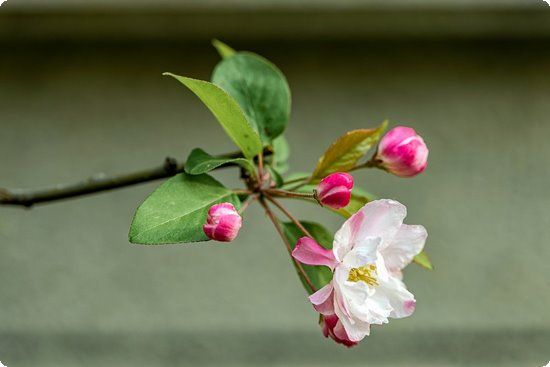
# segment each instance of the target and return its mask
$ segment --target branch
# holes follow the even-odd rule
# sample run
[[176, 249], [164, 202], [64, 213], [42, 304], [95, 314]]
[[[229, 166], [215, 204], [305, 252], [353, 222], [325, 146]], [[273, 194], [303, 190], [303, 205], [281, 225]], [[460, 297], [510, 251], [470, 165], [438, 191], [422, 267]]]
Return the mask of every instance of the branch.
[[[35, 204], [44, 203], [76, 197], [148, 182], [173, 176], [184, 171], [184, 165], [179, 163], [173, 158], [167, 157], [163, 165], [146, 170], [127, 174], [109, 177], [104, 175], [96, 175], [77, 183], [64, 185], [59, 185], [51, 188], [35, 190], [17, 189], [11, 190], [0, 188], [0, 205], [6, 205], [21, 206], [29, 208]], [[223, 165], [217, 168], [232, 166], [233, 164]]]

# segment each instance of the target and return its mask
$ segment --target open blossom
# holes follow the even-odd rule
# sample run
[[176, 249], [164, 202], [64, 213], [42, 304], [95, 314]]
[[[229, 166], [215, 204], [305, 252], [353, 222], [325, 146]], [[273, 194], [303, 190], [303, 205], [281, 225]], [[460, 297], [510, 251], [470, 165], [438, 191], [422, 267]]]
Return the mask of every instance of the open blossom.
[[242, 224], [242, 218], [232, 204], [228, 202], [214, 205], [209, 209], [206, 222], [203, 226], [204, 233], [210, 238], [218, 241], [227, 242], [233, 241], [237, 236]]
[[427, 233], [423, 226], [402, 224], [407, 212], [405, 206], [394, 200], [377, 200], [369, 203], [346, 221], [335, 236], [332, 250], [324, 249], [314, 240], [308, 237], [302, 237], [298, 242], [293, 252], [293, 257], [304, 264], [313, 265], [326, 265], [334, 271], [332, 281], [309, 297], [314, 307], [322, 316], [323, 333], [343, 345], [352, 346], [369, 334], [371, 324], [379, 325], [387, 323], [389, 318], [402, 318], [411, 315], [414, 311], [416, 302], [413, 294], [408, 291], [402, 280], [402, 271], [424, 247]]
[[316, 189], [316, 195], [317, 199], [322, 205], [337, 209], [345, 207], [349, 204], [351, 196], [351, 189], [353, 188], [354, 182], [353, 178], [349, 173], [337, 172], [327, 176], [321, 180]]
[[399, 126], [392, 129], [381, 139], [375, 159], [380, 162], [380, 166], [389, 172], [401, 177], [412, 177], [424, 171], [427, 166], [428, 155], [429, 151], [422, 137], [418, 135], [414, 129], [407, 127]]

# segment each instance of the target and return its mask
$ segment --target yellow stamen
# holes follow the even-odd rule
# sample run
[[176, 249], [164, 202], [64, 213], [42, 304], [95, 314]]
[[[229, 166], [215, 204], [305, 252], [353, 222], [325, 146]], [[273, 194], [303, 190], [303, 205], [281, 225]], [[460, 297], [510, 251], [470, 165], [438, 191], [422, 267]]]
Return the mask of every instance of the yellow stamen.
[[377, 271], [376, 265], [372, 264], [367, 266], [363, 266], [356, 268], [352, 268], [349, 273], [348, 281], [355, 282], [362, 281], [366, 283], [370, 286], [377, 286], [378, 284], [376, 276], [376, 269]]

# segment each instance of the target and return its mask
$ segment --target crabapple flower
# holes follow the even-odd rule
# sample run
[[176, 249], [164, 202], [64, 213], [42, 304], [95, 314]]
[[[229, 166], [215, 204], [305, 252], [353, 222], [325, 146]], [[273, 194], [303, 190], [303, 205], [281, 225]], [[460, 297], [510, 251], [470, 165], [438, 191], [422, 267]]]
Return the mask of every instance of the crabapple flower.
[[353, 188], [354, 182], [353, 178], [349, 173], [337, 172], [329, 175], [322, 179], [318, 185], [315, 191], [316, 198], [322, 205], [337, 209], [343, 208], [349, 204], [351, 196], [351, 189]]
[[389, 172], [401, 177], [412, 177], [424, 171], [427, 166], [428, 155], [429, 151], [422, 137], [418, 135], [414, 129], [407, 127], [399, 126], [390, 130], [381, 140], [375, 157], [375, 161], [379, 162], [379, 166]]
[[203, 226], [204, 233], [211, 239], [223, 242], [229, 242], [234, 240], [237, 236], [242, 224], [242, 218], [232, 204], [227, 202], [214, 205], [209, 209], [206, 222]]
[[401, 318], [409, 316], [414, 312], [416, 302], [413, 294], [408, 291], [402, 280], [402, 271], [423, 248], [428, 234], [423, 226], [402, 224], [406, 214], [406, 207], [398, 202], [384, 199], [370, 202], [347, 220], [335, 235], [332, 251], [322, 247], [313, 239], [306, 237], [299, 240], [292, 254], [296, 260], [309, 265], [326, 265], [333, 271], [333, 278], [330, 283], [311, 295], [309, 299], [322, 318], [323, 333], [341, 344], [352, 346], [370, 334], [370, 326], [388, 323], [389, 318]]

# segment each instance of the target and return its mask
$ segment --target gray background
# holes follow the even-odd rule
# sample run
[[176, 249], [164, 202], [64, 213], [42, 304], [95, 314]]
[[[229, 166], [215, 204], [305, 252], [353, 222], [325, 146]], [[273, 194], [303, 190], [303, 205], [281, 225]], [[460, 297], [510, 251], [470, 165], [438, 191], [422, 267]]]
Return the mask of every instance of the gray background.
[[[549, 178], [550, 50], [544, 28], [514, 37], [504, 28], [513, 15], [485, 14], [486, 18], [503, 25], [499, 34], [478, 31], [465, 37], [460, 31], [442, 37], [434, 26], [431, 36], [411, 36], [405, 32], [382, 38], [363, 30], [349, 38], [336, 27], [332, 37], [324, 38], [325, 30], [302, 37], [276, 36], [276, 29], [260, 38], [251, 27], [216, 35], [240, 49], [254, 50], [275, 62], [287, 75], [293, 94], [293, 111], [287, 134], [293, 153], [291, 164], [295, 171], [311, 170], [320, 155], [333, 139], [350, 129], [374, 126], [387, 117], [394, 124], [411, 125], [424, 136], [430, 148], [430, 163], [426, 173], [408, 181], [377, 171], [357, 172], [356, 184], [379, 196], [398, 199], [409, 207], [408, 224], [424, 224], [430, 233], [426, 248], [437, 268], [433, 273], [411, 265], [405, 281], [419, 300], [414, 316], [373, 330], [373, 336], [351, 351], [324, 339], [282, 245], [257, 206], [250, 209], [237, 242], [151, 247], [128, 245], [127, 232], [134, 209], [158, 183], [25, 210], [0, 207], [0, 360], [9, 366], [258, 366], [543, 366], [550, 358], [550, 273], [548, 265], [550, 254]], [[53, 22], [43, 29], [60, 30], [43, 37], [27, 30], [39, 27], [33, 20], [48, 16], [11, 0], [0, 9], [0, 187], [38, 187], [78, 180], [94, 173], [120, 173], [157, 165], [168, 155], [183, 159], [197, 145], [215, 154], [235, 149], [210, 114], [188, 90], [160, 74], [165, 71], [206, 79], [219, 58], [206, 39], [213, 35], [204, 30], [179, 38], [163, 32], [135, 33], [129, 21], [126, 41], [116, 33], [87, 37]], [[343, 221], [313, 205], [288, 203], [298, 217], [321, 221], [334, 231]], [[523, 20], [550, 9], [520, 5], [516, 10]], [[229, 186], [237, 186], [236, 172], [215, 174]], [[253, 6], [244, 1], [233, 9], [245, 17]], [[283, 28], [287, 13], [266, 13]], [[343, 24], [351, 14], [327, 11], [323, 16], [338, 17]], [[93, 16], [83, 11], [73, 15], [83, 22]], [[364, 2], [348, 2], [365, 6], [370, 17], [377, 17]], [[451, 13], [460, 20], [461, 11], [476, 12], [475, 7]], [[186, 16], [185, 6], [179, 4], [176, 15]], [[117, 14], [126, 21], [134, 15], [123, 12]], [[61, 3], [57, 15], [67, 10]]]

